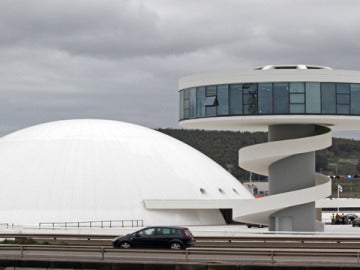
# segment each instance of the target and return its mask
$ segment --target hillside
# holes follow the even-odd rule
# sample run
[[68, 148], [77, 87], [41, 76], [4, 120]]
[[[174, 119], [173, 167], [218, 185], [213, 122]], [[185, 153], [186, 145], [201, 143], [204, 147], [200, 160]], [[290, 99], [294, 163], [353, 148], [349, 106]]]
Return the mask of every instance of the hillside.
[[[213, 131], [176, 129], [175, 129], [156, 129], [159, 131], [182, 141], [205, 154], [229, 171], [240, 181], [245, 181], [249, 179], [250, 173], [238, 167], [238, 150], [243, 147], [267, 141], [267, 133], [263, 132], [254, 132], [256, 133], [245, 132]], [[347, 175], [345, 174], [354, 175], [360, 173], [360, 141], [348, 139], [333, 138], [333, 146], [327, 149], [316, 152], [316, 171], [331, 175]], [[264, 176], [252, 175], [252, 180], [259, 180], [264, 179]]]

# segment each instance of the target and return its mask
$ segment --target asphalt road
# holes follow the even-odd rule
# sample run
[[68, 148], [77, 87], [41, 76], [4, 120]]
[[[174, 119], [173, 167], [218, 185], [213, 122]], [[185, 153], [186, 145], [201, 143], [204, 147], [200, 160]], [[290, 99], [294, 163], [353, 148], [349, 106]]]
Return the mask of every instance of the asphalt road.
[[[262, 249], [253, 249], [246, 254], [228, 251], [225, 254], [220, 251], [208, 251], [200, 254], [194, 253], [190, 253], [187, 258], [185, 251], [147, 250], [148, 251], [134, 250], [129, 251], [123, 250], [109, 250], [104, 255], [104, 261], [100, 250], [84, 251], [65, 250], [61, 251], [57, 250], [27, 250], [23, 251], [23, 258], [20, 260], [43, 261], [59, 261], [82, 262], [142, 263], [155, 263], [188, 264], [188, 263], [199, 264], [254, 265], [269, 265], [308, 266], [353, 266], [360, 266], [356, 252], [350, 255], [341, 253], [330, 256], [323, 256], [315, 249], [303, 254], [297, 249], [293, 249], [293, 253], [285, 255], [277, 255], [280, 249], [274, 251], [273, 257], [268, 251], [266, 254], [260, 254]], [[20, 259], [20, 250], [0, 250], [0, 260], [5, 259]]]

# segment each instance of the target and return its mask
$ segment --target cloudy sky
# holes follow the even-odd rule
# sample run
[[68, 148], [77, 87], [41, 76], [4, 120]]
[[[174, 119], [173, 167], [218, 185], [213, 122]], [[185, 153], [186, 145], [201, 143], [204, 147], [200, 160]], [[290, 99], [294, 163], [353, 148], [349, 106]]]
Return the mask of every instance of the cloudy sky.
[[[177, 127], [178, 107], [177, 84], [180, 77], [194, 73], [239, 70], [249, 69], [260, 65], [300, 63], [324, 65], [339, 69], [360, 69], [360, 1], [302, 0], [195, 0], [95, 0], [0, 0], [0, 135], [34, 124], [63, 119], [82, 118], [99, 118], [126, 121], [154, 128]], [[360, 139], [360, 133], [352, 133]]]

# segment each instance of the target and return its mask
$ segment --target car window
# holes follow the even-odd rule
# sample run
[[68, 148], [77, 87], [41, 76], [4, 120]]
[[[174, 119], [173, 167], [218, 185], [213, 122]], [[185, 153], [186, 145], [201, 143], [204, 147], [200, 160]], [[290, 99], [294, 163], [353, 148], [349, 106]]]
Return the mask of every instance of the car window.
[[171, 233], [171, 229], [169, 228], [163, 228], [162, 231], [163, 235], [170, 235]]
[[179, 229], [173, 229], [173, 232], [171, 232], [175, 235], [181, 236], [182, 234], [181, 230]]
[[169, 228], [157, 228], [156, 230], [156, 234], [159, 235], [170, 235], [171, 233], [171, 229]]
[[150, 236], [154, 234], [155, 228], [147, 228], [149, 229], [145, 229], [139, 232], [138, 235], [141, 236]]

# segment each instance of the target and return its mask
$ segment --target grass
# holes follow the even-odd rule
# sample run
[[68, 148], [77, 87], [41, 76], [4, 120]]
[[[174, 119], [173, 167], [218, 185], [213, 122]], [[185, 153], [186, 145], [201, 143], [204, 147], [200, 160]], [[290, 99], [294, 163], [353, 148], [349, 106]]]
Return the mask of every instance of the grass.
[[21, 237], [17, 237], [19, 238], [11, 239], [5, 239], [1, 241], [0, 240], [0, 244], [10, 244], [29, 245], [49, 245], [53, 244], [58, 245], [67, 245], [69, 244], [63, 241], [56, 243], [51, 243], [48, 241], [39, 242], [31, 238]]

